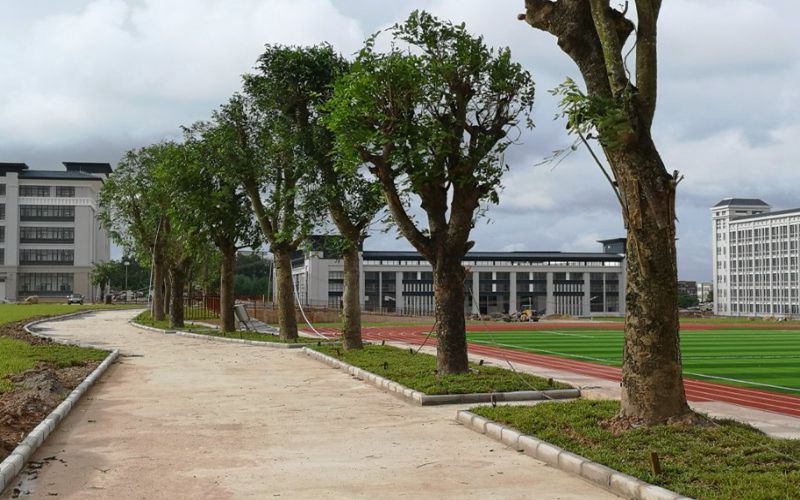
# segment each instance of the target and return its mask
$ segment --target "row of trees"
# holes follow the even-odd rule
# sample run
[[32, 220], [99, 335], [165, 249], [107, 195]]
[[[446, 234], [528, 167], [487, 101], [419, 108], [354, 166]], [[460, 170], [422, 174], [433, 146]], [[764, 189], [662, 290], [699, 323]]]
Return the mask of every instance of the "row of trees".
[[[216, 254], [221, 268], [222, 326], [233, 330], [232, 305], [233, 260], [238, 246], [258, 246], [263, 238], [274, 255], [280, 334], [287, 339], [298, 337], [290, 257], [314, 230], [329, 220], [338, 229], [345, 272], [343, 344], [347, 350], [361, 348], [357, 246], [383, 207], [393, 225], [433, 267], [437, 341], [437, 367], [440, 373], [467, 372], [462, 256], [474, 245], [469, 234], [487, 205], [498, 202], [502, 175], [508, 168], [502, 158], [519, 128], [529, 126], [535, 88], [530, 73], [513, 60], [508, 49], [494, 49], [459, 25], [443, 22], [424, 12], [413, 12], [406, 21], [372, 37], [352, 61], [345, 60], [328, 45], [308, 47], [267, 46], [253, 74], [244, 75], [242, 88], [207, 121], [186, 128], [183, 141], [156, 144], [127, 153], [102, 192], [107, 222], [115, 237], [140, 257], [152, 260], [154, 272], [154, 318], [163, 317], [162, 283], [171, 283], [171, 321], [179, 322], [180, 297], [187, 275], [213, 263]], [[571, 82], [560, 88], [569, 128], [586, 144], [597, 138], [611, 166], [610, 181], [620, 201], [628, 233], [627, 308], [623, 378], [622, 418], [644, 423], [661, 422], [688, 414], [681, 381], [676, 298], [674, 195], [678, 177], [667, 173], [649, 134], [655, 108], [656, 23], [660, 0], [636, 0], [638, 19], [635, 83], [625, 67], [623, 49], [634, 25], [604, 0], [526, 0], [526, 13], [519, 18], [558, 37], [559, 45], [577, 64], [588, 87], [586, 94]], [[375, 48], [387, 32], [391, 39], [385, 52]]]

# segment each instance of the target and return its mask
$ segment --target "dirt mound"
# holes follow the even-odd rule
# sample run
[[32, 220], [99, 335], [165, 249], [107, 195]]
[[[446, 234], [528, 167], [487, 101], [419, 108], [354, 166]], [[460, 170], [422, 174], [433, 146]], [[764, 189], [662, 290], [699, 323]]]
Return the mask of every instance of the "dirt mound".
[[23, 326], [28, 323], [40, 318], [30, 318], [22, 321], [0, 325], [0, 336], [8, 337], [22, 340], [30, 344], [35, 345], [48, 344], [53, 341], [50, 339], [34, 336], [24, 330]]

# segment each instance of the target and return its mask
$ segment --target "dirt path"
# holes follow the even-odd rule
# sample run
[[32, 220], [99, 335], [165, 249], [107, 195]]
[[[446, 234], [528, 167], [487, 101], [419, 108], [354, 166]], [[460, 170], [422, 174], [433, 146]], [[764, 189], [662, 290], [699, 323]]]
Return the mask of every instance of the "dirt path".
[[35, 479], [23, 483], [21, 498], [253, 498], [594, 498], [614, 498], [609, 494], [577, 478], [549, 467], [453, 423], [455, 408], [422, 408], [412, 406], [296, 352], [209, 342], [145, 332], [125, 323], [135, 312], [113, 311], [45, 325], [50, 335], [121, 348], [123, 356], [89, 392], [34, 457], [43, 464]]

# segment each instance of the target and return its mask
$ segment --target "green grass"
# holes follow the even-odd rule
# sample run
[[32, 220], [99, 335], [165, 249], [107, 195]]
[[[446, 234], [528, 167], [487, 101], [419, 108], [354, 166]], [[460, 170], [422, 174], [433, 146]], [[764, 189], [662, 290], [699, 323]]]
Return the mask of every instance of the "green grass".
[[[681, 345], [684, 374], [688, 377], [703, 379], [745, 387], [758, 388], [800, 395], [800, 370], [796, 369], [800, 361], [800, 330], [768, 328], [722, 328], [709, 330], [681, 330]], [[588, 327], [576, 328], [559, 328], [554, 324], [552, 329], [544, 330], [488, 332], [468, 332], [468, 341], [476, 343], [499, 346], [617, 366], [621, 364], [623, 331]]]
[[100, 361], [105, 358], [108, 353], [101, 350], [58, 344], [46, 344], [32, 345], [24, 341], [7, 337], [0, 337], [0, 392], [7, 390], [12, 387], [12, 383], [5, 377], [33, 368], [39, 362], [53, 363], [60, 368], [81, 365], [88, 361]]
[[135, 317], [134, 320], [145, 325], [166, 330], [177, 330], [210, 336], [241, 339], [267, 342], [290, 343], [316, 343], [316, 339], [301, 337], [295, 340], [286, 340], [277, 335], [267, 333], [250, 331], [238, 331], [234, 333], [225, 334], [218, 329], [186, 323], [185, 327], [181, 328], [176, 328], [170, 327], [168, 320], [158, 321], [153, 321], [149, 311], [145, 311]]
[[51, 303], [49, 304], [0, 304], [0, 324], [4, 324], [40, 316], [50, 316], [64, 314], [89, 309], [93, 309], [114, 307], [127, 308], [132, 307], [127, 305], [123, 306], [112, 306], [100, 304], [72, 305]]
[[[646, 481], [694, 498], [707, 500], [748, 499], [800, 499], [800, 441], [775, 439], [745, 425], [728, 421], [716, 421], [720, 425], [707, 427], [679, 426], [660, 426], [633, 429], [615, 436], [597, 423], [612, 416], [618, 411], [618, 402], [578, 400], [560, 403], [543, 403], [532, 406], [484, 406], [472, 409], [475, 413], [510, 426], [587, 458]], [[652, 474], [649, 464], [649, 452], [658, 452], [662, 471], [657, 477]]]
[[331, 345], [316, 346], [312, 344], [311, 348], [337, 358], [343, 361], [389, 379], [426, 394], [455, 394], [514, 391], [521, 390], [564, 388], [570, 387], [559, 383], [550, 384], [546, 379], [523, 373], [517, 373], [497, 367], [470, 365], [477, 371], [459, 375], [437, 375], [434, 371], [436, 367], [436, 356], [420, 353], [412, 354], [406, 349], [377, 345], [365, 345], [363, 350], [344, 350], [337, 346]]

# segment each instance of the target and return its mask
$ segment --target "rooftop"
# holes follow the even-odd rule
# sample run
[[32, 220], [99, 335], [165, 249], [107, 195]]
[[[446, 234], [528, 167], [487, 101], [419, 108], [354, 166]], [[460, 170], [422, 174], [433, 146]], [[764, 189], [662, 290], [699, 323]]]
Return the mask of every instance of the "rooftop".
[[727, 206], [761, 206], [770, 207], [770, 205], [760, 199], [746, 198], [726, 198], [716, 203], [712, 208]]
[[749, 220], [761, 218], [767, 218], [773, 216], [787, 215], [796, 213], [800, 213], [800, 208], [794, 208], [792, 209], [787, 209], [778, 211], [774, 211], [757, 214], [734, 217], [733, 221]]
[[5, 176], [9, 173], [17, 173], [20, 179], [42, 179], [65, 180], [102, 180], [97, 174], [112, 174], [112, 166], [108, 163], [76, 162], [62, 162], [67, 170], [32, 170], [26, 163], [12, 162], [0, 162], [0, 176]]

